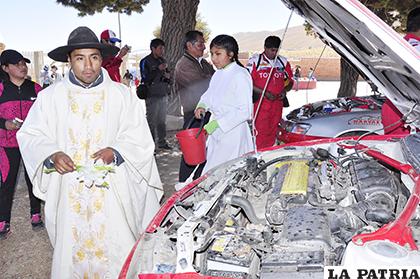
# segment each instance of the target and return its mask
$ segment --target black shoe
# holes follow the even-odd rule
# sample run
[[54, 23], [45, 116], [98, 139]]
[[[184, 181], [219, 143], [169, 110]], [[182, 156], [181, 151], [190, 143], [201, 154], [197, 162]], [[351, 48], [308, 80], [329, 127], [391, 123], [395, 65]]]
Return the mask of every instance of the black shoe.
[[171, 147], [166, 143], [158, 146], [160, 148], [158, 149], [172, 150], [172, 147]]
[[39, 229], [44, 227], [44, 224], [39, 213], [35, 214], [32, 214], [31, 217], [31, 221], [32, 229], [35, 230]]

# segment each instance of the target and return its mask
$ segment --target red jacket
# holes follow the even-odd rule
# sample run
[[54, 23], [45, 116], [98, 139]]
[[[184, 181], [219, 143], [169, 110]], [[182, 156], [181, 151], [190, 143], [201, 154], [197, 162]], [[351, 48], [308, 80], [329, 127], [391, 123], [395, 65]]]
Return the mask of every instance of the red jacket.
[[120, 72], [119, 68], [122, 63], [123, 60], [119, 57], [118, 56], [112, 57], [113, 56], [103, 59], [102, 66], [104, 68], [107, 70], [110, 77], [113, 81], [120, 82], [121, 80]]

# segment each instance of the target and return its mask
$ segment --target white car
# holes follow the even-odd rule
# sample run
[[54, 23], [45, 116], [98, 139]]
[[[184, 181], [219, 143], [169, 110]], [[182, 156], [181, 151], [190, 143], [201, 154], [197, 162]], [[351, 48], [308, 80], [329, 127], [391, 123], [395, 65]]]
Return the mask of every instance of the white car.
[[[119, 277], [144, 279], [162, 278], [323, 278], [324, 266], [371, 267], [420, 266], [418, 246], [420, 239], [420, 133], [407, 136], [375, 135], [356, 140], [340, 138], [285, 144], [257, 153], [253, 153], [216, 167], [169, 198], [152, 221], [129, 255]], [[392, 101], [405, 116], [406, 122], [415, 130], [420, 125], [420, 54], [357, 0], [283, 0], [286, 5], [302, 15], [314, 28], [324, 41], [342, 55], [378, 87], [379, 91]]]
[[381, 109], [385, 99], [382, 95], [372, 95], [371, 96], [355, 97], [345, 97], [322, 101], [305, 105], [290, 112], [286, 117], [287, 120], [282, 120], [279, 126], [277, 139], [281, 142], [287, 143], [308, 140], [362, 135], [368, 132], [375, 134], [383, 134], [383, 127], [381, 119]]

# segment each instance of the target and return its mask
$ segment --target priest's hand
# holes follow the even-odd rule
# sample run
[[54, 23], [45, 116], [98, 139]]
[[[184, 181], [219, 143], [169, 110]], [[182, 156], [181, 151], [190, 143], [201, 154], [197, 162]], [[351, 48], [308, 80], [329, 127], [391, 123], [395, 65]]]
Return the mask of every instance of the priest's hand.
[[98, 151], [91, 156], [95, 161], [95, 162], [100, 159], [106, 164], [111, 164], [114, 160], [115, 156], [114, 155], [114, 150], [111, 148], [107, 147]]
[[54, 165], [54, 167], [57, 171], [57, 172], [61, 174], [65, 174], [71, 172], [73, 172], [76, 168], [76, 167], [73, 161], [68, 155], [63, 152], [60, 151], [53, 154], [50, 158]]

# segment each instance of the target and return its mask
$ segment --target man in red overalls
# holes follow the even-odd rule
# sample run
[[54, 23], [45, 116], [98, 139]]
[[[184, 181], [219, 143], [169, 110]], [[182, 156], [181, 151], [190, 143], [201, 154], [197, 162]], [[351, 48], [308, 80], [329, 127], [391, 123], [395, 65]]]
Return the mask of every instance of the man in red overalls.
[[[247, 67], [251, 74], [253, 81], [253, 93], [255, 125], [257, 137], [256, 137], [257, 149], [273, 146], [275, 143], [277, 128], [282, 116], [283, 104], [286, 93], [293, 87], [292, 73], [291, 66], [285, 57], [277, 55], [281, 40], [276, 36], [270, 36], [265, 39], [264, 46], [264, 52], [260, 54], [256, 54], [251, 57], [248, 62]], [[260, 107], [257, 113], [258, 105], [262, 96], [262, 90], [267, 87]], [[268, 85], [266, 86], [267, 81]]]

